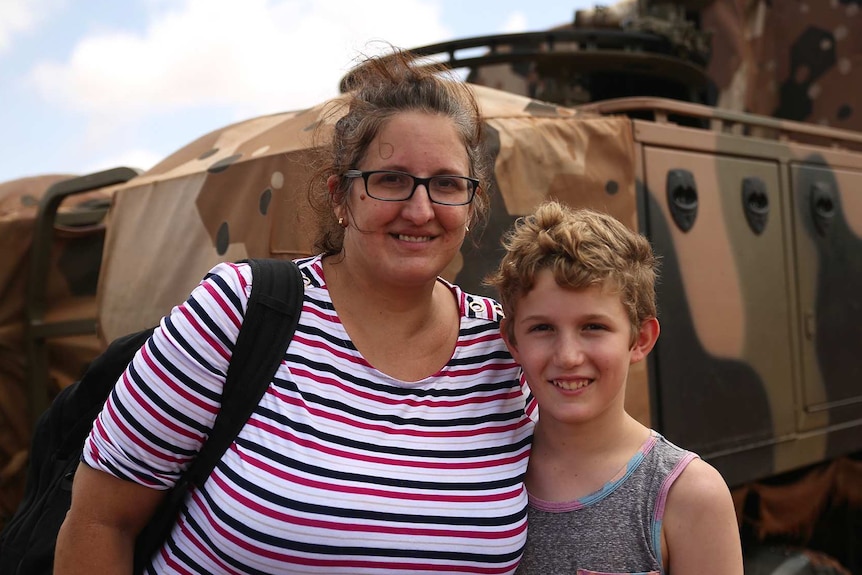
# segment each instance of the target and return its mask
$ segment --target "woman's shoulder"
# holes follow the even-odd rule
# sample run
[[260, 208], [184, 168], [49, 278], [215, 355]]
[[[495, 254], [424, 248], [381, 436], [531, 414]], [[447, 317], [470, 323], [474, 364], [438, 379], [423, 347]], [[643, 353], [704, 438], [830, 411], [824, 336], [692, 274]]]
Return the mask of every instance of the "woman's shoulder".
[[251, 291], [252, 279], [252, 273], [250, 264], [243, 262], [220, 262], [211, 268], [205, 275], [191, 296], [197, 299], [208, 296], [215, 297], [223, 296], [236, 302], [241, 299], [248, 299]]
[[442, 278], [437, 279], [451, 290], [459, 304], [460, 310], [462, 317], [473, 319], [492, 321], [498, 324], [503, 317], [502, 306], [494, 299], [490, 297], [471, 293], [465, 291], [461, 287]]
[[304, 283], [306, 288], [312, 287], [317, 288], [325, 288], [325, 283], [323, 275], [322, 263], [323, 255], [319, 254], [317, 255], [300, 258], [293, 260], [298, 267], [302, 275]]
[[[253, 281], [253, 275], [251, 266], [246, 260], [236, 262], [222, 262], [214, 266], [206, 275], [202, 283], [208, 282], [220, 284], [226, 289], [235, 293], [245, 293], [246, 297], [250, 294]], [[319, 287], [323, 285], [322, 275], [320, 265], [321, 256], [313, 256], [293, 260], [300, 270], [306, 287], [311, 286]]]
[[[191, 296], [196, 299], [215, 297], [219, 299], [225, 298], [240, 308], [244, 308], [251, 293], [254, 280], [251, 264], [247, 261], [242, 260], [235, 262], [220, 262], [213, 266], [205, 275]], [[294, 260], [300, 270], [306, 287], [322, 284], [322, 277], [319, 264], [320, 256], [303, 258]]]

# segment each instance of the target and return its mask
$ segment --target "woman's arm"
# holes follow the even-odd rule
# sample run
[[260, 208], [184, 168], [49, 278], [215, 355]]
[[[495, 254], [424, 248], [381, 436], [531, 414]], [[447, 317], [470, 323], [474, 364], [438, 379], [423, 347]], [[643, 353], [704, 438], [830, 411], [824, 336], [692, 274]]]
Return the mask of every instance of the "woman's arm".
[[663, 524], [663, 536], [667, 545], [665, 564], [670, 575], [743, 575], [742, 553], [738, 526], [735, 511], [728, 487], [718, 471], [702, 460], [696, 458], [684, 470], [669, 491]]
[[[192, 293], [188, 301], [174, 308], [154, 332], [150, 340], [136, 355], [116, 385], [83, 447], [83, 462], [79, 464], [73, 486], [71, 506], [58, 536], [55, 558], [55, 574], [93, 573], [132, 573], [135, 538], [146, 524], [169, 489], [198, 452], [220, 408], [220, 397], [230, 356], [229, 342], [236, 340], [250, 288], [250, 269], [220, 263]], [[139, 478], [140, 483], [124, 480], [122, 476]]]
[[167, 491], [157, 490], [115, 477], [81, 463], [77, 469], [73, 485], [71, 506], [58, 534], [54, 571], [56, 575], [98, 574], [111, 575], [116, 574], [131, 575], [133, 566], [135, 538], [144, 527], [165, 495]]

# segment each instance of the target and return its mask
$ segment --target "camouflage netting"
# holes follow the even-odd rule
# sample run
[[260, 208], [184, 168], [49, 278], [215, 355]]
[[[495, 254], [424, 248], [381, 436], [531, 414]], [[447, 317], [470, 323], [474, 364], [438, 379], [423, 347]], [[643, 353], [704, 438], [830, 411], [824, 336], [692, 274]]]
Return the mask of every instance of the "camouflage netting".
[[749, 490], [756, 492], [761, 501], [760, 516], [756, 521], [756, 527], [760, 536], [778, 533], [786, 533], [800, 535], [804, 538], [810, 537], [810, 530], [817, 516], [831, 503], [841, 504], [845, 503], [862, 508], [862, 462], [846, 458], [842, 458], [817, 467], [800, 482], [783, 485], [751, 484]]
[[[258, 118], [213, 132], [190, 144], [118, 190], [112, 211], [99, 292], [100, 328], [107, 341], [129, 331], [151, 325], [188, 294], [210, 267], [220, 261], [263, 256], [290, 258], [311, 254], [314, 225], [307, 199], [308, 182], [314, 168], [315, 145], [324, 142], [337, 115], [327, 114], [331, 102], [307, 110]], [[496, 182], [492, 216], [486, 234], [496, 234], [549, 195], [607, 209], [635, 228], [636, 224], [633, 144], [630, 125], [625, 119], [586, 115], [486, 88], [476, 88], [485, 121], [487, 144], [496, 158]], [[497, 263], [481, 257], [497, 249], [495, 237], [485, 237], [480, 250], [465, 249], [461, 256], [475, 258], [484, 271]], [[446, 277], [463, 279], [462, 271], [471, 275], [466, 288], [481, 291], [475, 267], [464, 271], [464, 259], [459, 259], [446, 272]]]
[[862, 460], [845, 456], [813, 467], [793, 481], [781, 482], [754, 482], [733, 490], [733, 496], [740, 523], [752, 528], [756, 537], [761, 540], [774, 536], [785, 536], [803, 547], [810, 541], [818, 519], [831, 507], [845, 506], [858, 509], [862, 507]]
[[[26, 384], [26, 312], [25, 307], [33, 230], [39, 201], [49, 185], [69, 177], [59, 174], [20, 179], [0, 184], [0, 322], [0, 527], [14, 510], [23, 492], [24, 470], [32, 425], [29, 414]], [[103, 224], [78, 227], [56, 227], [50, 261], [50, 270], [45, 290], [48, 306], [46, 321], [95, 317], [96, 311], [95, 295], [105, 229]], [[52, 339], [48, 345], [50, 386], [52, 394], [79, 377], [86, 365], [102, 349], [99, 341], [94, 335]], [[67, 199], [61, 209], [69, 214], [79, 206], [108, 200], [105, 192], [92, 192]]]

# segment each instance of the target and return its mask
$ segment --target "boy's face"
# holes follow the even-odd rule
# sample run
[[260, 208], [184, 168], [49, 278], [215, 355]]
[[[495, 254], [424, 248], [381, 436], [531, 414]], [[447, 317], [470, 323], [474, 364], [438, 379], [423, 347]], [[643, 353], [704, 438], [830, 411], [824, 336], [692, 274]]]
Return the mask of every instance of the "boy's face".
[[658, 335], [658, 321], [653, 317], [641, 326], [634, 345], [631, 345], [631, 324], [618, 294], [599, 286], [575, 290], [561, 287], [556, 283], [549, 269], [538, 272], [533, 289], [519, 300], [515, 317], [505, 319], [512, 322], [515, 341], [510, 341], [503, 329], [506, 342], [515, 359], [521, 364], [528, 382], [539, 404], [540, 420], [549, 417], [564, 423], [586, 423], [612, 410], [623, 411], [625, 383], [630, 365], [643, 359], [652, 348]]

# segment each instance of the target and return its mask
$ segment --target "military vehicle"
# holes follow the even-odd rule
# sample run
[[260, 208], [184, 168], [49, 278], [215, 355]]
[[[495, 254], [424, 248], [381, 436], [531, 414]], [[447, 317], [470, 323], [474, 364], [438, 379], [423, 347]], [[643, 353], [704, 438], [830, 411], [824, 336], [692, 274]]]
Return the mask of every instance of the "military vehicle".
[[[491, 216], [483, 229], [472, 230], [459, 258], [444, 274], [471, 291], [489, 293], [480, 282], [500, 258], [499, 236], [519, 217], [548, 197], [607, 211], [649, 237], [663, 262], [658, 304], [663, 333], [650, 361], [631, 374], [626, 403], [638, 418], [716, 465], [732, 487], [746, 553], [746, 573], [862, 573], [862, 360], [862, 132], [858, 101], [861, 74], [841, 62], [858, 62], [862, 49], [846, 32], [857, 18], [859, 3], [836, 0], [818, 5], [784, 1], [705, 0], [671, 5], [644, 1], [578, 13], [572, 24], [537, 33], [467, 39], [415, 49], [462, 71], [474, 85], [484, 121], [487, 149], [495, 159]], [[21, 493], [30, 426], [58, 388], [69, 382], [108, 340], [152, 324], [183, 298], [217, 261], [266, 256], [292, 258], [312, 253], [307, 190], [319, 149], [337, 117], [335, 100], [307, 109], [251, 119], [206, 134], [142, 173], [124, 167], [79, 178], [15, 181], [0, 186], [0, 241], [9, 242], [0, 272], [4, 295], [0, 323], [0, 504], [8, 514]]]

